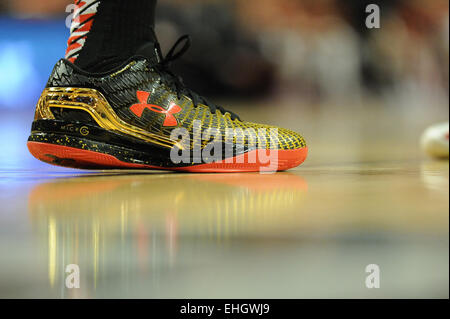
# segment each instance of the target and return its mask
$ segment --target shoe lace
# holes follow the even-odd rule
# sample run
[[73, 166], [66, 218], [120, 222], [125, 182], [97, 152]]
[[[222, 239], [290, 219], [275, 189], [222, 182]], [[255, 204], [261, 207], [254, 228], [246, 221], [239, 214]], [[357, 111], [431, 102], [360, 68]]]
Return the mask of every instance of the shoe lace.
[[[229, 113], [232, 120], [236, 119], [240, 120], [239, 116], [232, 112], [225, 109], [221, 106], [219, 106], [211, 102], [207, 99], [188, 88], [185, 85], [182, 78], [171, 71], [170, 67], [173, 62], [183, 56], [189, 49], [191, 45], [191, 40], [189, 35], [185, 35], [179, 38], [167, 54], [154, 68], [158, 70], [163, 81], [176, 91], [179, 100], [183, 94], [192, 100], [194, 107], [196, 107], [200, 104], [208, 106], [213, 114], [218, 110], [223, 114]], [[180, 45], [183, 45], [181, 49], [177, 50]]]

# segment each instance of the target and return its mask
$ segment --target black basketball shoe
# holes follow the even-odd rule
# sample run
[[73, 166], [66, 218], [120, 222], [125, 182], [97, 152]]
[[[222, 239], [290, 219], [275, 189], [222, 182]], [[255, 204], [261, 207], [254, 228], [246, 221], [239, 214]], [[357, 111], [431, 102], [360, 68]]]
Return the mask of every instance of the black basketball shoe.
[[189, 37], [183, 36], [164, 58], [158, 45], [149, 43], [124, 65], [109, 72], [96, 74], [85, 72], [67, 60], [60, 60], [56, 65], [38, 103], [28, 145], [30, 152], [37, 158], [47, 163], [68, 167], [90, 169], [157, 169], [199, 172], [277, 171], [290, 169], [299, 165], [306, 159], [308, 150], [305, 141], [299, 134], [285, 129], [243, 121], [235, 114], [211, 102], [187, 88], [179, 77], [171, 72], [169, 65], [187, 51], [190, 44]]

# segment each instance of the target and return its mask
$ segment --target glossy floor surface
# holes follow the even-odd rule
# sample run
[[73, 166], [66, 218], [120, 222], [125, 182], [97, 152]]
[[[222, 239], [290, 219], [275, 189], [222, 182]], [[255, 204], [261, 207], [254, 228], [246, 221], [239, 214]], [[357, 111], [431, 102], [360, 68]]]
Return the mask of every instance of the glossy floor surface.
[[[433, 298], [449, 297], [449, 161], [432, 161], [423, 156], [417, 146], [420, 133], [428, 124], [449, 119], [444, 110], [401, 110], [378, 106], [359, 108], [298, 109], [287, 102], [275, 112], [264, 103], [242, 111], [242, 117], [289, 127], [302, 132], [309, 142], [310, 156], [304, 165], [291, 171], [272, 175], [249, 174], [203, 175], [151, 172], [88, 172], [52, 167], [36, 161], [26, 152], [25, 144], [33, 112], [1, 114], [0, 125], [2, 152], [0, 156], [0, 297], [17, 298], [368, 298], [420, 297]], [[366, 288], [366, 266], [378, 264], [380, 272], [380, 289]], [[79, 265], [80, 289], [66, 288], [66, 266]]]

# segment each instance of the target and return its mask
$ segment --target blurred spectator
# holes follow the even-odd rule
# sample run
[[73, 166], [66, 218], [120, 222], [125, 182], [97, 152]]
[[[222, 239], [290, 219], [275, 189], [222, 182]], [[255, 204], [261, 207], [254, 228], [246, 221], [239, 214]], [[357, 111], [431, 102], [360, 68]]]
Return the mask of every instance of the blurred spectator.
[[298, 1], [284, 0], [274, 1], [270, 0], [252, 1], [238, 0], [238, 11], [244, 24], [251, 29], [260, 33], [259, 39], [264, 45], [265, 51], [270, 59], [277, 62], [279, 79], [279, 86], [284, 91], [299, 92], [313, 99], [340, 99], [357, 98], [361, 95], [360, 80], [361, 61], [357, 35], [340, 15], [337, 2], [333, 0], [322, 0], [314, 1], [310, 0]]
[[262, 54], [255, 35], [244, 31], [237, 22], [235, 9], [231, 1], [160, 1], [158, 9], [157, 28], [157, 33], [163, 49], [166, 53], [181, 34], [190, 34], [193, 41], [193, 45], [188, 53], [178, 62], [173, 65], [174, 70], [183, 77], [186, 83], [195, 90], [205, 95], [246, 97], [264, 95], [271, 91], [273, 84], [274, 66], [272, 62], [265, 58]]
[[385, 90], [416, 103], [426, 103], [441, 98], [448, 98], [448, 71], [449, 67], [448, 42], [448, 2], [444, 0], [423, 1], [417, 0], [399, 2], [396, 10], [392, 10], [383, 20], [383, 27], [377, 32], [373, 32], [368, 40], [366, 52], [374, 70], [378, 73]]

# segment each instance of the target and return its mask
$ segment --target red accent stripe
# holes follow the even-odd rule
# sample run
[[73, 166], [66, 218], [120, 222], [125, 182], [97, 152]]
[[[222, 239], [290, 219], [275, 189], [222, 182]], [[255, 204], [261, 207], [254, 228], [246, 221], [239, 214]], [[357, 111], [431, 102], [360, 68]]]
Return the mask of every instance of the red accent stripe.
[[[80, 47], [81, 47], [81, 44], [77, 42], [74, 43], [68, 46], [67, 50], [66, 51], [66, 55], [68, 55], [71, 51]], [[71, 42], [72, 38], [69, 38], [69, 43]]]
[[[74, 50], [80, 48], [82, 45], [78, 43], [80, 39], [87, 39], [87, 34], [91, 29], [93, 25], [94, 17], [96, 13], [77, 14], [86, 6], [86, 1], [74, 1], [77, 7], [74, 11], [74, 15], [76, 15], [72, 22], [73, 27], [74, 23], [79, 25], [79, 28], [75, 28], [75, 33], [79, 35], [70, 35], [68, 42], [68, 47], [66, 51], [66, 57], [73, 55]], [[78, 53], [69, 59], [73, 64], [78, 57]], [[84, 31], [85, 35], [80, 37], [80, 33], [82, 34]], [[77, 41], [74, 43], [72, 42]]]
[[[75, 18], [74, 22], [79, 23], [79, 25], [82, 25], [82, 27], [76, 30], [78, 31], [75, 32], [83, 32], [90, 31], [91, 28], [93, 23], [93, 20], [91, 20], [87, 22], [85, 21], [93, 17], [96, 14], [83, 14], [76, 18]], [[86, 23], [83, 25], [81, 24]]]

